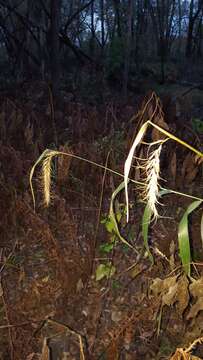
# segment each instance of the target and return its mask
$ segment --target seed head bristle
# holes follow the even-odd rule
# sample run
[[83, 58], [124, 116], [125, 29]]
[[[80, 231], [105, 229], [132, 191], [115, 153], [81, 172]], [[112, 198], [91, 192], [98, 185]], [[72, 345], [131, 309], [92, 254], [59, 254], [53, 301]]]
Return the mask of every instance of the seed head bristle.
[[50, 195], [51, 183], [51, 164], [52, 156], [48, 156], [43, 160], [42, 165], [42, 174], [43, 186], [43, 190], [44, 202], [46, 206], [49, 206], [51, 197]]
[[157, 149], [152, 152], [151, 153], [145, 165], [146, 174], [145, 185], [143, 193], [143, 199], [147, 201], [148, 205], [152, 212], [153, 218], [157, 219], [159, 215], [156, 207], [158, 202], [159, 189], [160, 169], [160, 155], [162, 147], [162, 143]]

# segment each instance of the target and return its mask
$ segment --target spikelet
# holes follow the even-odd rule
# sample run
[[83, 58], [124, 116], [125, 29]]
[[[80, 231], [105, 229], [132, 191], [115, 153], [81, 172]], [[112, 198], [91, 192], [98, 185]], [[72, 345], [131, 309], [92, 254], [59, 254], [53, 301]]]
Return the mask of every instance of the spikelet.
[[53, 150], [49, 150], [45, 155], [42, 161], [42, 177], [43, 191], [44, 203], [47, 208], [50, 204], [51, 198], [51, 184], [52, 168], [51, 164], [52, 160], [53, 157], [59, 154], [59, 152]]
[[147, 160], [145, 164], [145, 168], [146, 174], [145, 183], [143, 193], [143, 198], [146, 202], [147, 200], [148, 205], [152, 212], [153, 219], [157, 219], [159, 215], [158, 214], [157, 207], [159, 191], [160, 168], [160, 155], [162, 147], [161, 143], [158, 148], [152, 152], [151, 153]]
[[50, 198], [51, 198], [50, 194], [51, 184], [51, 160], [52, 160], [51, 156], [48, 156], [43, 160], [42, 165], [42, 172], [43, 190], [44, 202], [46, 206], [49, 206], [50, 202]]

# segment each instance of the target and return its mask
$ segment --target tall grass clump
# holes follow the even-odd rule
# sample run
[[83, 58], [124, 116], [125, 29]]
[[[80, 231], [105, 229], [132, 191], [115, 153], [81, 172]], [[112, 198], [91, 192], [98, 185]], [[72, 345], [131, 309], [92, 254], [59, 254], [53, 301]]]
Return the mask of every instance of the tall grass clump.
[[[33, 177], [36, 167], [41, 164], [42, 166], [41, 170], [42, 176], [44, 202], [47, 207], [50, 203], [51, 195], [51, 189], [52, 161], [54, 156], [67, 156], [85, 162], [103, 169], [112, 173], [122, 178], [122, 182], [113, 193], [110, 205], [109, 218], [112, 223], [112, 230], [121, 241], [132, 248], [136, 247], [129, 243], [120, 235], [118, 225], [114, 211], [114, 200], [121, 191], [125, 190], [127, 223], [129, 220], [129, 201], [128, 190], [129, 182], [139, 186], [138, 192], [146, 204], [142, 221], [142, 229], [144, 244], [148, 252], [150, 259], [152, 260], [148, 244], [148, 232], [149, 226], [152, 220], [158, 219], [159, 215], [157, 208], [159, 202], [159, 198], [167, 194], [174, 194], [186, 197], [191, 198], [192, 202], [185, 212], [179, 224], [178, 234], [179, 250], [179, 254], [185, 271], [189, 276], [190, 272], [191, 257], [190, 248], [190, 242], [188, 226], [188, 218], [191, 213], [202, 204], [203, 199], [187, 194], [170, 189], [166, 189], [160, 185], [160, 159], [163, 143], [169, 140], [174, 141], [196, 154], [196, 157], [201, 159], [202, 163], [203, 153], [169, 132], [163, 117], [160, 101], [153, 92], [150, 98], [145, 105], [141, 114], [140, 128], [137, 133], [127, 156], [124, 166], [124, 174], [117, 172], [112, 169], [76, 155], [71, 152], [66, 152], [50, 150], [45, 150], [33, 166], [30, 173], [30, 184], [33, 200], [35, 210], [35, 198], [33, 186]], [[142, 143], [147, 132], [150, 127], [152, 128], [152, 141], [148, 144], [148, 149], [146, 159], [140, 159], [140, 166], [143, 170], [144, 174], [144, 179], [140, 181], [135, 180], [130, 177], [131, 168], [135, 157], [136, 151]], [[144, 113], [150, 105], [152, 109], [146, 114]], [[154, 145], [156, 150], [151, 150]]]

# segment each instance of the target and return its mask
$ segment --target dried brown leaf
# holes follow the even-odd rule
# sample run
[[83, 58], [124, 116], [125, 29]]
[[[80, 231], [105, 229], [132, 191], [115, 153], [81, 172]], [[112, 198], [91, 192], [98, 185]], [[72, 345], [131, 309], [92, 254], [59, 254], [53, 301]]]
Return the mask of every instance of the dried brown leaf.
[[192, 282], [189, 287], [190, 294], [195, 298], [196, 298], [196, 301], [192, 306], [187, 316], [187, 319], [194, 318], [196, 317], [199, 312], [199, 311], [203, 310], [203, 277], [201, 277], [201, 278]]
[[188, 305], [189, 301], [188, 282], [187, 278], [184, 274], [183, 276], [177, 279], [177, 276], [169, 277], [163, 280], [162, 280], [158, 278], [154, 280], [152, 285], [150, 287], [151, 290], [155, 296], [161, 296], [162, 301], [162, 305], [172, 306], [173, 305], [177, 302], [177, 306], [178, 312], [179, 312], [181, 316]]
[[192, 319], [190, 318], [195, 318], [199, 312], [199, 311], [203, 310], [203, 297], [199, 297], [201, 298], [198, 298], [196, 302], [194, 303], [196, 304], [193, 304], [187, 316], [187, 320]]
[[195, 280], [190, 284], [189, 289], [190, 292], [193, 297], [203, 297], [203, 277], [199, 278], [201, 279]]
[[177, 286], [178, 286], [176, 282], [177, 278], [177, 276], [172, 276], [174, 277], [165, 278], [167, 279], [162, 280], [158, 278], [153, 280], [153, 284], [150, 287], [151, 291], [153, 292], [155, 296], [160, 295], [161, 295], [162, 299], [162, 304], [165, 305], [169, 305], [167, 306], [173, 305], [176, 299]]
[[[167, 291], [162, 297], [162, 304], [165, 305], [171, 306], [172, 305], [176, 302], [176, 297], [178, 288], [178, 284], [176, 283], [174, 283], [174, 279], [173, 278], [169, 279], [171, 280], [170, 283], [167, 284], [168, 288], [168, 290], [166, 286]], [[176, 279], [175, 280], [176, 282]]]
[[184, 182], [191, 183], [195, 178], [198, 172], [198, 166], [195, 162], [195, 157], [193, 154], [189, 153], [188, 153], [183, 162], [181, 173], [182, 179]]
[[189, 292], [188, 288], [189, 282], [186, 276], [187, 275], [183, 275], [178, 281], [178, 287], [176, 299], [177, 301], [177, 306], [178, 312], [182, 315], [184, 311], [187, 307], [189, 302], [190, 297], [189, 296]]

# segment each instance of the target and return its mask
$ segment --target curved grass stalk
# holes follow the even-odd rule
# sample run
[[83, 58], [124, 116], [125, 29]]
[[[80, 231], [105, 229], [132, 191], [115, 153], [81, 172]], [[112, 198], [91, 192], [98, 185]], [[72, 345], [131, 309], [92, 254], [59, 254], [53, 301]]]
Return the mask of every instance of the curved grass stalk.
[[187, 148], [198, 155], [199, 157], [203, 157], [203, 153], [198, 150], [192, 146], [176, 136], [172, 134], [166, 130], [162, 128], [156, 124], [155, 124], [149, 120], [147, 123], [154, 127], [169, 138], [179, 143], [183, 146]]
[[188, 218], [191, 213], [198, 207], [199, 207], [202, 202], [203, 201], [194, 201], [189, 205], [182, 218], [179, 224], [178, 231], [178, 238], [180, 255], [181, 261], [183, 265], [185, 271], [188, 276], [190, 276], [191, 266], [190, 267], [191, 262], [191, 258], [190, 243], [188, 227]]
[[[33, 203], [34, 212], [35, 210], [36, 205], [35, 198], [33, 184], [33, 178], [36, 167], [48, 156], [54, 157], [55, 156], [69, 156], [76, 159], [87, 162], [87, 163], [105, 170], [111, 172], [111, 173], [123, 178], [126, 176], [123, 174], [103, 165], [97, 163], [93, 161], [89, 160], [77, 155], [71, 154], [73, 153], [68, 153], [46, 149], [40, 156], [34, 164], [31, 169], [29, 179], [30, 186]], [[166, 191], [169, 193], [178, 195], [192, 199], [196, 200], [200, 200], [203, 201], [203, 198], [201, 198], [185, 193], [181, 192], [171, 189], [167, 189], [163, 187], [160, 186], [160, 191]], [[139, 185], [144, 186], [144, 182], [139, 181], [132, 179], [128, 177], [128, 181], [137, 185]]]
[[[147, 120], [141, 127], [132, 145], [124, 165], [124, 172], [125, 194], [126, 199], [127, 215], [127, 223], [129, 219], [129, 209], [128, 190], [128, 186], [127, 182], [129, 178], [129, 175], [132, 163], [134, 157], [134, 153], [136, 148], [141, 142], [141, 141], [145, 134], [149, 125], [153, 126], [155, 128], [162, 133], [167, 136], [167, 139], [171, 139], [179, 143], [187, 148], [192, 151], [201, 158], [203, 157], [203, 153], [193, 147], [184, 141], [169, 132], [161, 127], [155, 124], [150, 120]], [[154, 210], [154, 214], [156, 214], [155, 205], [156, 200], [156, 196], [154, 196], [155, 201], [153, 205], [152, 203], [152, 207]], [[145, 185], [145, 189], [148, 186], [146, 181]], [[165, 140], [162, 141], [166, 141], [166, 138]]]

